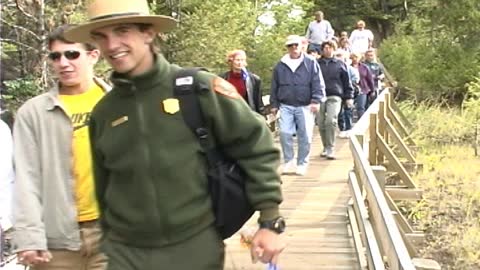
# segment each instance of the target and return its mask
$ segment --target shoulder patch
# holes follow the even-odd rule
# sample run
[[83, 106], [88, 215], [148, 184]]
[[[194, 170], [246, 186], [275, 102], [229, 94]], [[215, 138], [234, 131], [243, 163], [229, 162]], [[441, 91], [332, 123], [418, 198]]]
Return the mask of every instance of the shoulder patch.
[[241, 97], [238, 93], [235, 87], [227, 81], [219, 77], [215, 77], [212, 81], [212, 87], [215, 92], [226, 96], [230, 98], [238, 99], [242, 98]]

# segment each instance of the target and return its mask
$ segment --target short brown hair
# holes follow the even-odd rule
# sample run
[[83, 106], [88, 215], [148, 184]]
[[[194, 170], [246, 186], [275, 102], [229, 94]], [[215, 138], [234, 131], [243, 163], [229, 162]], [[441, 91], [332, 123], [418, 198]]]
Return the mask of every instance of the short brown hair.
[[[157, 54], [161, 52], [159, 44], [160, 44], [160, 39], [158, 33], [155, 36], [154, 40], [151, 44], [150, 42], [150, 49], [153, 54]], [[135, 26], [137, 26], [139, 31], [142, 32], [143, 32], [153, 27], [153, 24], [143, 23], [134, 23]]]
[[324, 41], [321, 45], [321, 49], [323, 50], [326, 45], [328, 45], [335, 51], [337, 49], [337, 45], [336, 42], [335, 42], [331, 40], [327, 40], [329, 41]]
[[[65, 38], [65, 32], [72, 27], [76, 25], [73, 24], [65, 24], [56, 28], [52, 31], [49, 34], [47, 38], [48, 48], [49, 49], [51, 49], [52, 43], [56, 41], [58, 41], [69, 44], [73, 44], [77, 42], [74, 42], [70, 41]], [[93, 44], [89, 43], [82, 43], [81, 42], [87, 51], [91, 51], [96, 49], [96, 48]]]

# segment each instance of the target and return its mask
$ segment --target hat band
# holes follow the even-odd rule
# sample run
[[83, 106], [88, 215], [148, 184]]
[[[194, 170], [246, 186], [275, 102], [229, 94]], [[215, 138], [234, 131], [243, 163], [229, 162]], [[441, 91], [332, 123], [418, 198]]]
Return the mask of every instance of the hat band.
[[111, 18], [117, 17], [130, 16], [147, 15], [149, 14], [145, 14], [138, 12], [126, 12], [124, 13], [119, 13], [104, 15], [96, 17], [90, 19], [90, 21], [94, 21]]

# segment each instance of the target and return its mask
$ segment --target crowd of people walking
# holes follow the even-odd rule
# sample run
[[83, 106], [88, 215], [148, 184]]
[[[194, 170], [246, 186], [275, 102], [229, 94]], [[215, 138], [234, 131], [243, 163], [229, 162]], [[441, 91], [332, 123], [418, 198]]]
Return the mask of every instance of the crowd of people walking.
[[[382, 88], [381, 82], [384, 76], [383, 68], [376, 60], [376, 50], [373, 46], [374, 37], [372, 31], [366, 28], [366, 23], [362, 19], [356, 23], [356, 29], [349, 34], [345, 31], [341, 31], [339, 36], [335, 36], [335, 32], [329, 21], [324, 19], [323, 11], [316, 11], [314, 20], [307, 26], [305, 37], [298, 35], [289, 36], [285, 44], [287, 52], [274, 69], [270, 97], [270, 104], [273, 109], [273, 113], [280, 111], [279, 119], [280, 140], [283, 153], [283, 173], [288, 174], [294, 172], [299, 175], [303, 175], [307, 172], [313, 123], [307, 119], [314, 118], [319, 130], [323, 148], [320, 156], [330, 160], [335, 160], [335, 140], [339, 129], [338, 138], [348, 138], [349, 132], [353, 126], [354, 119], [360, 118]], [[296, 135], [298, 143], [298, 154], [296, 162], [294, 161], [292, 135]], [[310, 64], [309, 58], [315, 60], [314, 65]], [[292, 169], [296, 164], [297, 170]]]

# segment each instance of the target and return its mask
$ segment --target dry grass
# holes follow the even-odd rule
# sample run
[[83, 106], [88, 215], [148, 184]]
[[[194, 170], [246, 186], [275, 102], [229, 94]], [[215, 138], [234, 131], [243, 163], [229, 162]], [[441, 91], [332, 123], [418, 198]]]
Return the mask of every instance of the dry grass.
[[[457, 111], [423, 107], [416, 110], [409, 110], [408, 115], [416, 114], [414, 125], [416, 129], [415, 136], [422, 149], [418, 154], [418, 161], [424, 164], [424, 170], [415, 176], [415, 180], [424, 190], [424, 199], [417, 204], [410, 215], [411, 220], [421, 229], [425, 231], [428, 244], [421, 252], [425, 258], [433, 258], [441, 264], [443, 269], [466, 270], [480, 270], [480, 157], [476, 157], [470, 139], [472, 122], [468, 117], [464, 117]], [[435, 140], [434, 138], [449, 138], [447, 139]]]

